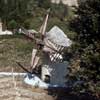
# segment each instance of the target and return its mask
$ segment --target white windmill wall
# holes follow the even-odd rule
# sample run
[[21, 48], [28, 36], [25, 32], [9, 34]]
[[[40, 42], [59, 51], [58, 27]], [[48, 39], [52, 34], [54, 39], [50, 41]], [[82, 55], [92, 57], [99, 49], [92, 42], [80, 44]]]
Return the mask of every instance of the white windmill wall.
[[46, 74], [47, 75], [51, 77], [52, 77], [50, 73], [50, 69], [51, 70], [49, 67], [51, 66], [47, 65], [44, 64], [42, 67], [42, 76], [41, 76], [43, 81], [45, 81], [46, 76], [45, 78]]

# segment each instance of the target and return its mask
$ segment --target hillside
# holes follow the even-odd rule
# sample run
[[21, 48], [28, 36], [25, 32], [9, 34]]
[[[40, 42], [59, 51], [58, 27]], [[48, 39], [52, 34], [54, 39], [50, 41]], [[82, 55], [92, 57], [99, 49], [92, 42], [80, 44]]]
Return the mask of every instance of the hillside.
[[19, 69], [18, 64], [17, 66], [16, 61], [18, 61], [22, 62], [25, 66], [29, 66], [30, 65], [31, 53], [33, 46], [33, 45], [32, 41], [25, 39], [25, 37], [21, 35], [15, 35], [11, 36], [0, 36], [0, 71], [6, 71], [11, 70], [12, 67], [16, 68], [14, 69]]

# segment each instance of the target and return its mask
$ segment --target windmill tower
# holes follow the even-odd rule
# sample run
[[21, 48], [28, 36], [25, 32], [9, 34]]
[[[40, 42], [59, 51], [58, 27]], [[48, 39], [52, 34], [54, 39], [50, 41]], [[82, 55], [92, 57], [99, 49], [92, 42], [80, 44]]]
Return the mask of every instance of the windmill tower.
[[[46, 32], [46, 29], [49, 16], [49, 13], [47, 13], [45, 20], [41, 27], [39, 31], [40, 34], [40, 38], [37, 38], [35, 35], [35, 33], [31, 33], [26, 30], [26, 29], [22, 27], [22, 30], [25, 35], [35, 41], [35, 42], [37, 46], [36, 47], [38, 48], [34, 49], [33, 49], [32, 53], [31, 66], [31, 71], [29, 71], [23, 67], [23, 69], [27, 71], [29, 73], [33, 74], [36, 67], [40, 59], [41, 58], [42, 58], [43, 64], [42, 63], [41, 74], [41, 78], [43, 81], [52, 85], [65, 86], [65, 82], [66, 80], [65, 78], [67, 71], [68, 62], [63, 62], [63, 56], [64, 50], [72, 44], [72, 42], [64, 33], [59, 27], [55, 26], [48, 32]], [[42, 57], [38, 56], [37, 53], [40, 52], [43, 54]]]
[[72, 44], [72, 41], [69, 39], [68, 38], [60, 28], [56, 26], [54, 26], [50, 31], [46, 33], [45, 44], [49, 46], [50, 47], [52, 48], [49, 48], [45, 46], [44, 45], [43, 51], [44, 49], [44, 59], [42, 69], [42, 80], [46, 82], [48, 82], [53, 85], [55, 85], [64, 86], [66, 81], [65, 77], [68, 71], [67, 69], [68, 65], [68, 62], [67, 61], [63, 61], [63, 56], [64, 50]]

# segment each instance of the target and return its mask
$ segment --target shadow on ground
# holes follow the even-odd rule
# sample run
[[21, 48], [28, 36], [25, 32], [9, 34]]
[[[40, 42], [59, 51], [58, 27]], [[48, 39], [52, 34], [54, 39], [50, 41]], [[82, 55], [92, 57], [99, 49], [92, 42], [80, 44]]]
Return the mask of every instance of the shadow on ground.
[[53, 89], [51, 88], [49, 89], [48, 90], [48, 94], [53, 96], [55, 99], [56, 100], [100, 100], [100, 98], [98, 98], [95, 96], [94, 96], [90, 93], [83, 93], [77, 94], [73, 93], [71, 88], [65, 88], [67, 89], [63, 88], [57, 88]]

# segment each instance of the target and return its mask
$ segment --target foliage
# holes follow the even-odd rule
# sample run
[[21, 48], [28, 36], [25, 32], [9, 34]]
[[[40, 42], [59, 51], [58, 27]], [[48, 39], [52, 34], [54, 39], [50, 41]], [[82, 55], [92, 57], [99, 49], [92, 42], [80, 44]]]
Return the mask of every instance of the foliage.
[[38, 4], [38, 6], [46, 9], [50, 8], [51, 4], [51, 1], [49, 0], [37, 0]]
[[72, 17], [72, 14], [70, 17], [70, 13], [68, 12], [72, 12], [69, 6], [65, 5], [61, 2], [58, 4], [52, 4], [51, 7], [51, 11], [52, 9], [51, 15], [54, 16], [58, 17], [61, 21], [66, 21], [66, 18], [71, 17]]
[[[89, 88], [92, 85], [93, 85], [93, 86], [99, 82], [100, 78], [100, 11], [99, 13], [100, 9], [100, 0], [87, 0], [84, 2], [80, 3], [78, 8], [76, 8], [76, 12], [77, 16], [74, 20], [72, 20], [70, 25], [72, 29], [73, 30], [78, 33], [77, 34], [76, 42], [80, 44], [79, 45], [75, 50], [74, 53], [78, 55], [79, 55], [80, 61], [81, 59], [80, 66], [81, 67], [80, 69], [79, 76], [81, 76], [82, 80], [85, 80], [85, 84], [87, 83]], [[85, 90], [90, 90], [94, 92], [96, 90], [94, 89], [90, 89], [86, 87]], [[91, 85], [90, 84], [91, 82]]]
[[3, 28], [7, 28], [13, 30], [15, 34], [16, 32], [20, 26], [23, 26], [28, 29], [31, 28], [38, 30], [39, 30], [39, 29], [42, 24], [48, 8], [51, 8], [50, 14], [49, 18], [48, 27], [47, 31], [55, 25], [57, 25], [62, 29], [63, 29], [65, 33], [67, 33], [68, 36], [74, 38], [75, 32], [70, 31], [69, 28], [68, 24], [68, 20], [71, 20], [73, 15], [75, 15], [71, 12], [74, 12], [70, 9], [71, 8], [67, 6], [62, 4], [63, 3], [57, 4], [50, 4], [52, 3], [48, 0], [0, 0], [0, 17], [3, 23]]
[[[31, 8], [30, 10], [29, 6], [30, 0], [0, 0], [0, 15], [1, 19], [5, 26], [6, 27], [8, 27], [8, 23], [12, 21], [12, 20], [16, 21], [20, 26], [21, 23], [21, 26], [24, 21], [25, 20], [31, 16], [33, 11], [31, 13]], [[32, 8], [34, 7], [30, 7]], [[31, 6], [33, 5], [30, 5]]]
[[8, 28], [11, 29], [15, 29], [19, 26], [17, 26], [17, 22], [15, 20], [11, 20], [8, 24]]

